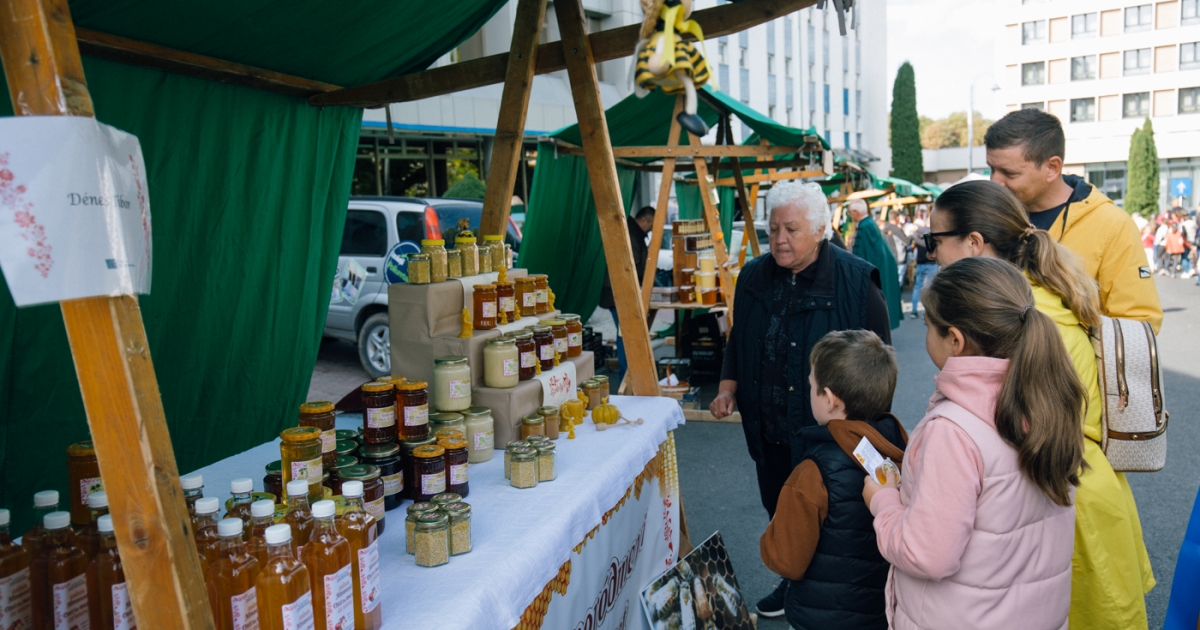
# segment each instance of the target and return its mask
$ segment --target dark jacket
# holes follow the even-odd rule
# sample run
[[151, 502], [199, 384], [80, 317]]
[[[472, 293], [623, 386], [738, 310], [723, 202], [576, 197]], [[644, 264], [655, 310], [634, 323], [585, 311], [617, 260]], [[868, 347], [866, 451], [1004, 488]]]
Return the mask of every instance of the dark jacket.
[[[626, 217], [627, 225], [636, 272], [639, 283], [642, 281], [647, 263], [648, 247], [646, 240], [647, 232], [641, 229], [633, 217]], [[615, 308], [615, 302], [612, 290], [610, 277], [606, 266], [604, 281], [599, 302], [600, 307], [608, 309]]]
[[[793, 468], [805, 449], [801, 429], [815, 424], [810, 408], [808, 377], [810, 370], [809, 356], [812, 348], [826, 333], [837, 330], [868, 329], [867, 305], [870, 286], [881, 287], [879, 272], [872, 265], [838, 247], [824, 246], [816, 262], [818, 272], [808, 292], [788, 314], [787, 335], [791, 343], [786, 365], [777, 366], [785, 371], [791, 388], [788, 394], [788, 422]], [[771, 284], [778, 268], [772, 255], [764, 255], [747, 262], [740, 276], [734, 300], [734, 325], [730, 334], [731, 344], [737, 349], [725, 361], [735, 363], [738, 384], [735, 396], [750, 454], [758, 462], [763, 456], [761, 426], [756, 399], [761, 391], [764, 333], [770, 325], [772, 292]], [[890, 342], [889, 330], [877, 331], [885, 342]]]

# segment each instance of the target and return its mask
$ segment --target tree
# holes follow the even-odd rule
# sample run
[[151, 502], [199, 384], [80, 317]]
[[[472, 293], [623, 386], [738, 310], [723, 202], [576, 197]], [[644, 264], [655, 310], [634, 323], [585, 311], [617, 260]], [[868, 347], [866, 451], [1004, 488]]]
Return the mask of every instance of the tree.
[[[965, 112], [955, 112], [943, 119], [932, 121], [926, 126], [922, 127], [921, 137], [922, 147], [926, 149], [936, 149], [952, 147], [965, 147], [967, 134], [967, 120]], [[988, 129], [994, 121], [983, 118], [978, 112], [974, 112], [974, 141], [973, 146], [980, 146]]]
[[916, 108], [915, 81], [914, 71], [910, 63], [904, 62], [900, 67], [894, 80], [890, 127], [892, 158], [892, 174], [896, 177], [912, 182], [920, 182], [924, 180], [919, 121]]
[[485, 196], [486, 185], [472, 172], [467, 171], [459, 180], [459, 181], [448, 188], [442, 196], [446, 198], [483, 199]]
[[1145, 217], [1152, 217], [1157, 214], [1160, 195], [1159, 163], [1151, 120], [1147, 117], [1142, 128], [1135, 130], [1131, 139], [1127, 175], [1127, 190], [1124, 207], [1127, 212], [1140, 214]]

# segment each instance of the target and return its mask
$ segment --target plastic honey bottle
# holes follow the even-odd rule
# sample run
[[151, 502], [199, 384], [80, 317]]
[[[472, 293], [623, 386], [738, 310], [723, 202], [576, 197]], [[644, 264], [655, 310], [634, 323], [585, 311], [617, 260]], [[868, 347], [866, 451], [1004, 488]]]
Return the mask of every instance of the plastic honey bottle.
[[195, 505], [197, 501], [203, 497], [203, 476], [200, 474], [190, 474], [180, 478], [180, 482], [188, 512], [193, 519], [193, 529], [195, 525]]
[[103, 491], [88, 494], [87, 503], [90, 514], [90, 521], [77, 536], [77, 541], [89, 561], [101, 550], [101, 537], [98, 528], [98, 519], [109, 513], [107, 494]]
[[133, 630], [136, 626], [115, 537], [111, 515], [103, 515], [98, 518], [96, 523], [100, 541], [100, 549], [88, 564], [87, 575], [88, 599], [91, 622], [91, 630]]
[[376, 528], [374, 518], [364, 510], [362, 500], [363, 490], [362, 481], [345, 481], [341, 487], [345, 503], [343, 515], [335, 521], [338, 531], [350, 544], [354, 597], [355, 628], [359, 630], [379, 630], [382, 626], [382, 609], [380, 603], [379, 555]]
[[219, 558], [207, 569], [206, 580], [209, 601], [217, 630], [242, 630], [257, 625], [258, 616], [255, 586], [260, 570], [259, 562], [246, 551], [243, 536], [243, 522], [237, 517], [221, 519], [218, 524], [220, 547]]
[[313, 527], [313, 519], [308, 500], [308, 481], [304, 479], [289, 481], [286, 487], [288, 510], [284, 520], [292, 528], [292, 544], [295, 557], [300, 558], [301, 549], [308, 543]]
[[232, 505], [223, 518], [238, 518], [243, 522], [244, 540], [248, 540], [250, 532], [251, 518], [250, 506], [252, 502], [253, 480], [249, 478], [238, 478], [231, 482]]
[[29, 567], [30, 569], [30, 554], [24, 547], [14, 544], [9, 531], [10, 517], [9, 509], [0, 509], [0, 628], [24, 628], [31, 627], [32, 621]]
[[310, 539], [303, 547], [302, 558], [308, 570], [313, 596], [316, 630], [334, 630], [352, 627], [354, 623], [354, 603], [350, 544], [337, 530], [334, 522], [336, 509], [333, 501], [323, 500], [315, 503], [312, 508], [314, 524]]
[[44, 518], [47, 514], [58, 511], [59, 493], [55, 490], [46, 490], [34, 493], [34, 511], [35, 523], [22, 538], [22, 546], [29, 552], [31, 560], [40, 552], [45, 535], [43, 524]]
[[265, 539], [265, 530], [274, 525], [274, 513], [275, 507], [274, 502], [268, 499], [254, 501], [251, 505], [251, 525], [247, 551], [258, 561], [260, 568], [265, 567], [267, 560], [267, 545]]
[[87, 560], [83, 551], [78, 548], [73, 531], [70, 526], [70, 512], [58, 511], [46, 515], [43, 520], [45, 535], [41, 552], [32, 559], [30, 569], [31, 584], [34, 595], [34, 628], [89, 628], [88, 590], [86, 580]]
[[217, 529], [217, 515], [219, 504], [218, 498], [213, 497], [200, 498], [196, 503], [196, 513], [194, 519], [194, 538], [200, 558], [203, 575], [207, 575], [208, 568], [219, 558], [219, 537]]
[[305, 565], [294, 557], [291, 544], [292, 530], [286, 523], [269, 527], [265, 533], [268, 560], [259, 575], [255, 586], [258, 608], [260, 630], [281, 630], [297, 628], [313, 628], [314, 614], [309, 576]]

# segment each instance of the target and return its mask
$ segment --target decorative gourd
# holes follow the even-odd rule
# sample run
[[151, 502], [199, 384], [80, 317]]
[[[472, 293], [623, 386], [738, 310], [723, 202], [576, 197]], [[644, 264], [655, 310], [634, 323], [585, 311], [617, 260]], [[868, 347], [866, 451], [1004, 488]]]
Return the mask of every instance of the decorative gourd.
[[620, 417], [620, 412], [615, 405], [608, 403], [608, 398], [605, 397], [602, 404], [593, 409], [592, 414], [593, 422], [598, 425], [601, 424], [610, 425], [615, 424]]

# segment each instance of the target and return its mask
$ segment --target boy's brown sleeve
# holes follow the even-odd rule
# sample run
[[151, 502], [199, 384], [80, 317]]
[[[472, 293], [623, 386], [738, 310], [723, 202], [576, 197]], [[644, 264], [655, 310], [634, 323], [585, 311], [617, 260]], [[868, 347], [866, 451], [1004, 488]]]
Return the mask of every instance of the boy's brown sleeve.
[[795, 468], [781, 491], [775, 515], [760, 540], [760, 552], [765, 565], [772, 571], [790, 580], [801, 580], [808, 567], [817, 546], [820, 528], [827, 515], [828, 507], [828, 495], [817, 465], [811, 460], [805, 460]]

